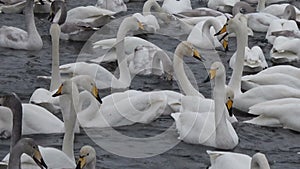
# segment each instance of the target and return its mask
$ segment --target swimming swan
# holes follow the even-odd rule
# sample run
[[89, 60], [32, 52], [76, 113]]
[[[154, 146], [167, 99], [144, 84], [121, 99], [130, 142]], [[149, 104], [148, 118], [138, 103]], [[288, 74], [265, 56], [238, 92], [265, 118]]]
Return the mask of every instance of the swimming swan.
[[98, 7], [110, 10], [111, 11], [115, 12], [119, 13], [117, 12], [127, 11], [127, 7], [125, 3], [124, 4], [123, 0], [97, 0], [97, 2], [95, 6]]
[[238, 143], [238, 137], [234, 129], [231, 124], [226, 118], [224, 113], [225, 91], [225, 69], [222, 63], [218, 62], [214, 62], [211, 67], [210, 74], [211, 79], [215, 79], [214, 93], [215, 107], [214, 112], [199, 113], [197, 112], [188, 112], [171, 114], [176, 123], [176, 127], [180, 136], [178, 137], [185, 142], [195, 144], [200, 144], [213, 147], [224, 149], [233, 149]]
[[7, 26], [2, 26], [0, 29], [0, 46], [3, 47], [15, 49], [32, 50], [39, 50], [43, 47], [43, 43], [41, 38], [36, 28], [35, 22], [34, 19], [33, 8], [34, 0], [26, 0], [25, 15], [26, 31], [23, 30], [15, 27]]
[[234, 168], [243, 169], [270, 169], [270, 167], [267, 159], [265, 155], [261, 153], [257, 153], [252, 156], [252, 159], [250, 156], [243, 154], [231, 152], [211, 151], [207, 151], [207, 152], [210, 157], [210, 161], [211, 165], [208, 169], [230, 169]]
[[299, 120], [299, 111], [300, 99], [298, 98], [282, 98], [284, 99], [279, 99], [263, 102], [250, 107], [248, 113], [251, 114], [258, 115], [258, 117], [256, 117], [250, 120], [245, 121], [246, 123], [250, 123], [263, 126], [276, 127], [282, 127], [288, 129], [289, 129], [300, 132], [300, 126], [298, 122]]
[[80, 150], [80, 153], [78, 161], [77, 160], [77, 165], [76, 169], [96, 169], [96, 152], [94, 148], [88, 145], [83, 146]]

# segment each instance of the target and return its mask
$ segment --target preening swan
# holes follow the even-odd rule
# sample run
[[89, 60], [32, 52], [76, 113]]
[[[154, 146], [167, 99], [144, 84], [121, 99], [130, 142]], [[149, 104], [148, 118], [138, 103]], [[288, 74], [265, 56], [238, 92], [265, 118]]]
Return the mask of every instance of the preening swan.
[[190, 10], [192, 9], [191, 5], [191, 1], [189, 0], [164, 0], [162, 7], [164, 9], [168, 12], [172, 14], [181, 12], [185, 11]]
[[238, 137], [234, 129], [231, 124], [227, 119], [224, 113], [225, 91], [225, 69], [222, 63], [218, 62], [214, 62], [211, 67], [210, 74], [211, 79], [215, 79], [215, 84], [213, 93], [215, 102], [214, 106], [215, 106], [214, 112], [208, 112], [204, 113], [192, 112], [176, 113], [172, 115], [176, 123], [176, 127], [180, 136], [178, 137], [185, 142], [195, 144], [200, 144], [214, 147], [224, 149], [233, 149], [238, 143]]
[[15, 27], [7, 26], [2, 26], [0, 29], [0, 46], [3, 47], [15, 49], [32, 50], [39, 50], [43, 47], [43, 43], [41, 38], [36, 28], [35, 22], [34, 19], [33, 8], [34, 0], [26, 0], [25, 15], [26, 31], [23, 30]]
[[270, 169], [270, 167], [267, 159], [265, 155], [261, 153], [258, 153], [254, 154], [252, 158], [250, 156], [243, 154], [231, 152], [211, 151], [208, 150], [207, 152], [210, 157], [210, 161], [211, 165], [208, 169], [230, 169], [234, 168], [243, 169]]
[[284, 98], [282, 99], [278, 99], [264, 102], [256, 104], [255, 105], [250, 107], [248, 113], [251, 114], [258, 115], [258, 117], [256, 117], [250, 120], [244, 122], [249, 123], [250, 123], [258, 125], [274, 127], [282, 127], [288, 129], [289, 129], [300, 132], [300, 124], [298, 123], [299, 119], [300, 98]]
[[83, 146], [80, 150], [79, 160], [77, 161], [77, 165], [76, 169], [96, 169], [96, 152], [94, 148], [88, 145], [84, 145], [86, 146]]

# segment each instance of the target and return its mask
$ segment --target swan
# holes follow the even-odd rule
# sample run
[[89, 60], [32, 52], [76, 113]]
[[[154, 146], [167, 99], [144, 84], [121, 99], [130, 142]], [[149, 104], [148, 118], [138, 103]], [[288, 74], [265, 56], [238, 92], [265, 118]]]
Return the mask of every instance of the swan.
[[223, 0], [209, 0], [207, 6], [212, 9], [218, 10], [218, 11], [230, 13], [232, 10], [232, 9], [235, 4], [236, 3], [240, 1], [241, 0], [225, 0], [227, 1]]
[[106, 88], [128, 88], [131, 82], [131, 77], [125, 56], [124, 43], [124, 39], [127, 32], [131, 30], [137, 30], [140, 28], [142, 28], [140, 22], [134, 17], [126, 17], [122, 22], [119, 28], [117, 35], [116, 45], [116, 49], [118, 64], [120, 72], [120, 77], [116, 78], [112, 73], [97, 64], [92, 64], [94, 63], [89, 64], [84, 62], [78, 62], [60, 66], [60, 73], [69, 72], [71, 72], [78, 75], [83, 74], [88, 75], [95, 78], [96, 83], [97, 87], [101, 89]]
[[[245, 50], [245, 46], [247, 42], [247, 37], [244, 29], [245, 25], [240, 23], [239, 18], [243, 16], [242, 14], [238, 14], [232, 19], [228, 21], [227, 26], [227, 33], [235, 32], [237, 35], [237, 55], [235, 64], [233, 70], [232, 76], [230, 80], [228, 85], [234, 92], [234, 102], [233, 107], [234, 107], [244, 112], [248, 112], [248, 108], [255, 104], [270, 100], [278, 99], [282, 98], [291, 97], [296, 98], [294, 97], [299, 97], [300, 91], [296, 89], [283, 85], [269, 85], [259, 86], [247, 91], [243, 93], [241, 91], [241, 79], [243, 70], [243, 66]], [[275, 91], [281, 91], [279, 92], [273, 92]]]
[[274, 43], [272, 49], [271, 48], [270, 53], [271, 61], [278, 64], [283, 63], [288, 63], [296, 61], [299, 61], [300, 54], [300, 50], [298, 47], [300, 43], [300, 38], [289, 37], [279, 36], [274, 41]]
[[279, 99], [263, 102], [250, 107], [248, 113], [251, 114], [258, 115], [258, 117], [256, 117], [250, 120], [244, 122], [248, 123], [265, 126], [276, 127], [282, 127], [288, 129], [289, 129], [300, 132], [300, 126], [298, 122], [299, 118], [299, 108], [300, 99], [298, 98], [282, 98], [284, 99]]
[[123, 0], [97, 0], [97, 2], [95, 6], [98, 7], [105, 9], [107, 9], [111, 11], [119, 13], [118, 12], [126, 11], [125, 12], [127, 11], [127, 7], [125, 3], [124, 4]]
[[96, 152], [94, 148], [88, 145], [84, 145], [86, 146], [83, 146], [80, 150], [79, 160], [78, 160], [76, 169], [96, 169]]
[[57, 101], [51, 97], [53, 91], [57, 89], [60, 85], [61, 81], [61, 77], [59, 71], [59, 42], [60, 28], [58, 24], [54, 23], [55, 24], [51, 24], [50, 31], [51, 38], [52, 42], [52, 67], [51, 78], [50, 89], [48, 90], [43, 88], [39, 88], [34, 91], [30, 98], [29, 103], [32, 103], [45, 106], [47, 108], [52, 112], [56, 112], [59, 111], [59, 107], [55, 106], [56, 105], [52, 103], [57, 103]]
[[[265, 5], [266, 1], [267, 0], [259, 0], [258, 3], [257, 7], [257, 11], [261, 12], [262, 13], [268, 13], [275, 16], [280, 17], [284, 16], [285, 15], [285, 11], [286, 7], [290, 5], [289, 3], [277, 4], [273, 4], [266, 7]], [[294, 11], [298, 14], [296, 15], [300, 14], [300, 12], [297, 7], [294, 6], [294, 7], [296, 11]]]
[[24, 168], [24, 165], [21, 165], [20, 160], [21, 155], [24, 153], [28, 155], [31, 159], [35, 163], [40, 167], [42, 168], [42, 166], [46, 167], [47, 169], [47, 166], [44, 161], [38, 147], [34, 141], [34, 140], [29, 138], [25, 138], [21, 139], [22, 121], [22, 107], [21, 102], [18, 96], [14, 93], [13, 93], [6, 96], [0, 98], [0, 105], [9, 109], [13, 117], [12, 132], [13, 133], [11, 138], [10, 149], [10, 153], [12, 154], [12, 158], [3, 162], [6, 165], [8, 165], [8, 169], [12, 169], [19, 168]]
[[195, 144], [200, 144], [213, 147], [224, 149], [233, 149], [238, 143], [238, 137], [234, 129], [231, 124], [226, 118], [224, 114], [225, 90], [225, 69], [222, 63], [218, 62], [214, 62], [211, 66], [210, 75], [211, 79], [215, 79], [214, 93], [215, 105], [215, 112], [208, 112], [204, 113], [192, 112], [176, 113], [171, 115], [176, 123], [176, 128], [179, 134], [179, 138], [185, 142]]
[[238, 153], [231, 152], [213, 151], [209, 151], [208, 149], [207, 154], [208, 154], [210, 158], [211, 166], [207, 169], [230, 169], [234, 168], [245, 169], [270, 169], [270, 167], [267, 159], [265, 155], [261, 153], [257, 153], [255, 154], [251, 157], [247, 155]]
[[[258, 46], [254, 46], [250, 49], [247, 44], [246, 48], [245, 46], [244, 66], [244, 72], [249, 72], [251, 73], [258, 72], [269, 67], [267, 63], [264, 55], [262, 49]], [[230, 59], [229, 64], [229, 65], [232, 69], [233, 68], [235, 63], [236, 57], [236, 51]]]
[[187, 39], [187, 41], [191, 42], [193, 45], [201, 49], [208, 50], [213, 50], [216, 48], [224, 47], [222, 45], [217, 38], [213, 36], [222, 26], [226, 21], [224, 17], [221, 18], [224, 18], [222, 23], [221, 21], [220, 21], [214, 17], [210, 17], [210, 18], [196, 24], [193, 28]]
[[[65, 3], [61, 1], [54, 1], [51, 5], [51, 21], [56, 21], [61, 17], [66, 17], [66, 21], [61, 25], [61, 34], [60, 38], [65, 40], [84, 41], [88, 39], [93, 31], [104, 25], [110, 21], [116, 13], [112, 11], [104, 9], [94, 6], [81, 6], [71, 9], [67, 11], [66, 12]], [[57, 9], [61, 9], [60, 12], [57, 10], [58, 11], [53, 11], [53, 9]]]
[[[93, 98], [91, 100], [90, 94], [86, 92], [80, 94], [80, 101], [79, 105], [87, 105], [83, 103], [86, 102], [90, 103], [83, 109], [82, 106], [78, 115], [78, 119], [81, 126], [86, 128], [93, 127], [112, 127], [130, 125], [138, 122], [141, 123], [149, 123], [163, 114], [167, 115], [177, 110], [178, 112], [180, 105], [180, 100], [183, 95], [179, 93], [167, 90], [159, 91], [145, 92], [133, 90], [129, 90], [127, 91], [114, 93], [103, 98], [103, 104], [99, 105]], [[184, 41], [177, 46], [175, 52], [173, 66], [176, 67], [175, 73], [179, 84], [186, 95], [191, 95], [203, 98], [203, 95], [194, 88], [186, 76], [183, 67], [183, 61], [182, 59], [183, 55], [191, 56], [195, 55], [194, 57], [200, 59], [200, 56], [196, 49], [194, 49], [191, 43]]]
[[23, 30], [15, 27], [7, 26], [2, 26], [0, 29], [0, 46], [3, 47], [15, 49], [32, 50], [39, 50], [43, 47], [43, 43], [41, 38], [36, 28], [35, 22], [34, 19], [33, 8], [34, 0], [26, 0], [25, 15], [26, 31]]
[[[15, 0], [11, 1], [0, 1], [0, 13], [22, 13], [26, 5], [26, 0], [20, 0], [14, 1]], [[33, 11], [35, 12], [33, 13], [49, 13], [50, 7], [50, 2], [41, 0], [34, 0], [35, 2]]]
[[[156, 0], [148, 0], [144, 3], [142, 12], [144, 16], [150, 15], [154, 14], [153, 15], [157, 16], [157, 19], [160, 24], [169, 23], [170, 23], [170, 21], [174, 19], [173, 15], [169, 13], [158, 4]], [[155, 11], [153, 12], [151, 12], [151, 9]]]
[[167, 12], [172, 14], [181, 12], [185, 11], [190, 10], [192, 9], [191, 2], [190, 0], [164, 0], [162, 6], [162, 8], [166, 10]]

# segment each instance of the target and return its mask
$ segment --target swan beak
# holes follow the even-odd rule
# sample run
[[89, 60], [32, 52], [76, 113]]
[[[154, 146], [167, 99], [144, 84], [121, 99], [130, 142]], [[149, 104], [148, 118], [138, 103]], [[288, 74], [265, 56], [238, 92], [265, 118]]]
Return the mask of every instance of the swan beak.
[[228, 40], [224, 39], [222, 45], [226, 52], [227, 50], [228, 52]]
[[63, 85], [61, 85], [55, 94], [52, 95], [52, 97], [56, 97], [62, 95], [62, 91]]
[[98, 90], [96, 86], [93, 86], [92, 91], [93, 96], [98, 100], [101, 105], [102, 103], [102, 101], [99, 95], [99, 94]]
[[86, 161], [85, 157], [80, 157], [77, 163], [76, 169], [84, 169], [82, 168], [86, 165]]
[[227, 109], [229, 113], [229, 115], [231, 118], [233, 114], [232, 110], [233, 100], [229, 99], [226, 104]]
[[216, 74], [216, 70], [218, 69], [211, 69], [209, 72], [210, 78], [211, 80], [215, 78]]
[[46, 169], [48, 168], [43, 159], [39, 150], [35, 150], [34, 153], [33, 158], [37, 165], [42, 169], [43, 169], [44, 166]]
[[206, 60], [202, 57], [201, 56], [199, 53], [195, 48], [193, 51], [193, 57], [197, 59], [198, 60], [203, 61]]
[[227, 28], [225, 27], [227, 27], [227, 23], [226, 23], [221, 30], [214, 35], [215, 36], [217, 36], [226, 32], [227, 32]]
[[138, 22], [138, 25], [139, 29], [144, 30], [145, 30], [145, 29], [142, 23], [140, 22]]

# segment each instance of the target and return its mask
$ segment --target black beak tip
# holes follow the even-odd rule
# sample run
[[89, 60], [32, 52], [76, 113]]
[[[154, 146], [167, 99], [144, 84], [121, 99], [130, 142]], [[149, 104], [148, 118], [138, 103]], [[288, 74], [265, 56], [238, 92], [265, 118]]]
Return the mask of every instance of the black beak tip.
[[100, 104], [102, 104], [103, 103], [101, 98], [98, 96], [97, 99]]
[[210, 81], [210, 76], [206, 76], [208, 77], [202, 82], [205, 83], [206, 83]]
[[52, 95], [52, 97], [56, 97], [60, 95], [56, 93]]
[[80, 169], [81, 164], [80, 160], [77, 164], [76, 169]]

